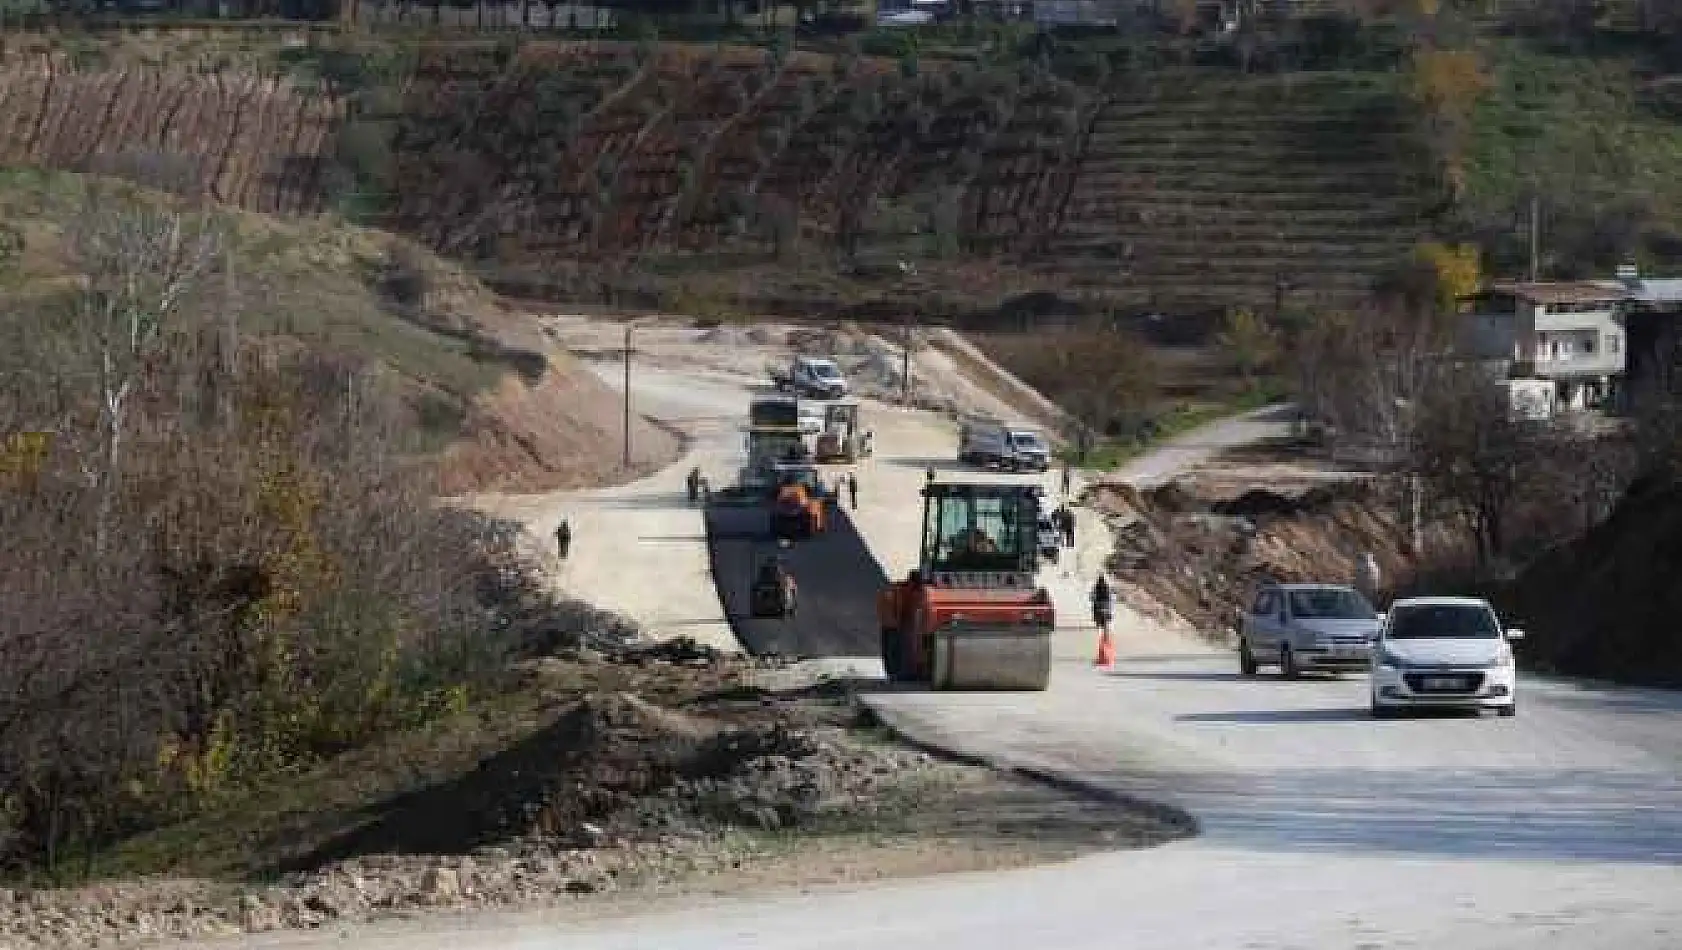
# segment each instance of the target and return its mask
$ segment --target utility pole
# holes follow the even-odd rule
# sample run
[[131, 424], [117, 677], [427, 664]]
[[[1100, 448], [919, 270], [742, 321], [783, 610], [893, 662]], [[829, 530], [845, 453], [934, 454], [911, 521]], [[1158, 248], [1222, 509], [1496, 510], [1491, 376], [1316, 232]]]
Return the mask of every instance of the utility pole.
[[912, 327], [913, 315], [909, 308], [906, 313], [904, 332], [902, 359], [902, 403], [908, 407], [911, 403], [911, 383], [910, 366], [912, 343]]
[[[902, 359], [902, 403], [909, 408], [911, 404], [911, 359], [914, 311], [908, 307], [905, 314], [905, 320]], [[898, 263], [904, 280], [916, 273], [914, 264], [902, 261]]]
[[1539, 281], [1539, 245], [1540, 241], [1539, 214], [1540, 205], [1539, 192], [1533, 192], [1531, 197], [1529, 219], [1529, 280], [1533, 283]]
[[628, 323], [625, 328], [624, 357], [624, 405], [623, 428], [623, 467], [628, 471], [631, 467], [631, 365], [633, 324]]

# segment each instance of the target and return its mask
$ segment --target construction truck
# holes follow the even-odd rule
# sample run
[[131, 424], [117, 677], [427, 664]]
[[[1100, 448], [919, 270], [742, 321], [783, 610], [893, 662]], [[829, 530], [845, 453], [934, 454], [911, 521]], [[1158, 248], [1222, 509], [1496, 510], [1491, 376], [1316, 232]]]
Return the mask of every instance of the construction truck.
[[826, 530], [828, 521], [828, 508], [832, 501], [816, 468], [810, 465], [780, 464], [775, 467], [776, 486], [770, 500], [770, 525], [772, 534], [780, 541], [791, 541], [809, 538]]
[[1033, 429], [1010, 426], [995, 418], [971, 415], [960, 425], [958, 462], [975, 467], [1018, 472], [1022, 471], [1045, 472], [1050, 468], [1050, 447], [1042, 436]]
[[817, 462], [851, 464], [869, 454], [869, 447], [859, 430], [859, 403], [850, 400], [830, 404], [824, 407], [823, 428], [816, 441], [814, 454]]
[[878, 598], [882, 659], [890, 682], [927, 683], [936, 689], [1042, 691], [1049, 686], [1055, 610], [1048, 590], [1037, 586], [1039, 487], [1016, 484], [937, 483], [931, 478], [924, 488], [922, 544], [918, 567], [903, 581], [891, 582]]
[[776, 488], [774, 468], [778, 463], [802, 463], [811, 461], [811, 447], [807, 435], [803, 430], [799, 403], [794, 397], [773, 395], [756, 397], [750, 402], [745, 451], [747, 460], [739, 475], [739, 485], [752, 493]]
[[751, 429], [781, 429], [798, 432], [800, 428], [800, 404], [796, 397], [784, 395], [767, 395], [754, 397], [749, 404], [749, 421]]

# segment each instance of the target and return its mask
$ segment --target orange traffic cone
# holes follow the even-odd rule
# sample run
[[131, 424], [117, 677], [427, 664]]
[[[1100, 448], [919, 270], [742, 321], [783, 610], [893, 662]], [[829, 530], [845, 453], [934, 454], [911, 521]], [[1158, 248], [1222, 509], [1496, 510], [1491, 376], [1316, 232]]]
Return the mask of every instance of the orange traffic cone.
[[1098, 645], [1097, 654], [1094, 665], [1103, 668], [1113, 667], [1116, 658], [1114, 641], [1109, 630], [1101, 627], [1101, 633]]

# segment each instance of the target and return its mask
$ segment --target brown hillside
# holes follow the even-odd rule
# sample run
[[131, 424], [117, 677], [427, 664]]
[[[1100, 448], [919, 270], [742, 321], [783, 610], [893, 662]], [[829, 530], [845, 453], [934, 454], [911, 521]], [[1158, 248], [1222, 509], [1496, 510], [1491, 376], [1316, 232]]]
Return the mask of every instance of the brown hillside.
[[138, 63], [115, 69], [82, 71], [57, 56], [18, 57], [0, 65], [0, 166], [27, 165], [74, 171], [115, 170], [110, 161], [117, 157], [170, 156], [174, 169], [152, 169], [149, 178], [189, 175], [219, 201], [248, 210], [276, 213], [312, 213], [323, 209], [323, 157], [332, 153], [343, 107], [318, 90], [302, 89], [275, 79], [228, 73], [201, 74]]
[[[378, 221], [517, 284], [555, 283], [597, 260], [615, 274], [628, 254], [661, 280], [755, 268], [798, 235], [885, 258], [941, 256], [1012, 265], [1038, 281], [1123, 302], [1182, 309], [1238, 303], [1269, 306], [1282, 278], [1293, 302], [1352, 300], [1413, 245], [1423, 205], [1414, 172], [1426, 166], [1391, 76], [1333, 73], [1218, 78], [1150, 73], [1096, 89], [1060, 80], [1035, 67], [926, 66], [912, 75], [892, 61], [671, 44], [525, 42], [436, 44], [422, 49], [400, 86], [347, 83], [348, 106], [321, 94], [319, 84], [171, 73], [150, 67], [83, 74], [37, 59], [8, 66], [0, 99], [0, 161], [81, 169], [102, 154], [141, 150], [190, 155], [221, 199], [258, 210], [312, 211], [342, 201], [349, 189]], [[793, 304], [816, 291], [747, 279], [741, 295]], [[351, 55], [296, 49], [297, 57]]]
[[[441, 449], [445, 491], [546, 490], [600, 485], [650, 470], [675, 458], [679, 442], [669, 431], [635, 419], [633, 472], [623, 472], [618, 447], [622, 425], [622, 398], [572, 356], [549, 348], [529, 316], [504, 310], [477, 280], [400, 238], [323, 219], [292, 221], [232, 211], [224, 217], [236, 250], [241, 328], [282, 348], [305, 347], [354, 363], [377, 363], [392, 371], [431, 448]], [[0, 270], [0, 298], [22, 301], [59, 292], [76, 272], [62, 236], [78, 212], [84, 179], [78, 175], [0, 170], [0, 220], [20, 229], [27, 244], [21, 267]], [[142, 203], [166, 199], [140, 189], [128, 189], [124, 199]]]

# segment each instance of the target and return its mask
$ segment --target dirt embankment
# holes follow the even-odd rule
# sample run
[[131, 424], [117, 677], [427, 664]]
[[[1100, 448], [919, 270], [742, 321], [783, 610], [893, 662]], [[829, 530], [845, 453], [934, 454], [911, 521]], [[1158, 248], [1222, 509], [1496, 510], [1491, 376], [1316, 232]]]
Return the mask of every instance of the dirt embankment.
[[[1216, 642], [1235, 643], [1239, 615], [1261, 581], [1349, 583], [1361, 553], [1371, 551], [1380, 566], [1382, 587], [1405, 588], [1423, 567], [1408, 549], [1406, 527], [1399, 522], [1396, 503], [1374, 484], [1359, 482], [1255, 488], [1218, 490], [1178, 481], [1145, 493], [1119, 484], [1099, 484], [1089, 491], [1089, 502], [1102, 511], [1115, 534], [1116, 546], [1108, 567], [1119, 582], [1119, 594], [1153, 619], [1192, 630]], [[1440, 527], [1426, 530], [1427, 549], [1440, 555], [1464, 542]]]
[[449, 720], [348, 755], [281, 787], [230, 800], [219, 813], [133, 840], [112, 860], [134, 864], [174, 851], [173, 881], [101, 885], [66, 891], [0, 891], [0, 944], [22, 948], [84, 947], [143, 937], [228, 935], [369, 920], [423, 910], [531, 906], [683, 891], [689, 886], [733, 890], [1016, 866], [1070, 857], [1092, 849], [1152, 845], [1182, 833], [1147, 815], [1089, 802], [891, 745], [862, 721], [845, 685], [820, 683], [767, 663], [677, 643], [596, 653], [576, 647], [523, 663], [501, 698]]
[[[672, 462], [682, 453], [682, 440], [673, 431], [639, 414], [632, 417], [632, 453], [630, 469], [625, 469], [619, 447], [624, 436], [624, 399], [578, 360], [561, 349], [539, 344], [546, 366], [538, 378], [507, 374], [490, 390], [477, 394], [465, 411], [458, 436], [445, 447], [440, 458], [441, 491], [447, 495], [487, 492], [536, 493], [613, 484], [647, 474]], [[519, 314], [514, 320], [529, 320], [535, 328], [537, 317]]]
[[[891, 332], [883, 333], [847, 320], [824, 325], [793, 325], [768, 321], [749, 324], [724, 323], [670, 316], [638, 323], [635, 342], [640, 362], [678, 371], [697, 371], [767, 381], [769, 368], [785, 369], [795, 354], [833, 358], [848, 379], [854, 394], [898, 405], [904, 394], [904, 337]], [[1021, 393], [1003, 391], [978, 379], [976, 369], [954, 361], [943, 348], [929, 344], [923, 331], [913, 337], [910, 367], [914, 406], [944, 413], [981, 413], [1034, 420], [1034, 406], [1024, 407]], [[615, 359], [623, 341], [624, 324], [611, 320], [579, 315], [560, 315], [545, 322], [550, 339], [585, 358]]]
[[1518, 649], [1521, 661], [1545, 671], [1671, 688], [1682, 687], [1682, 527], [1682, 483], [1643, 484], [1632, 488], [1609, 518], [1575, 542], [1554, 549], [1536, 561], [1498, 596], [1530, 635]]

